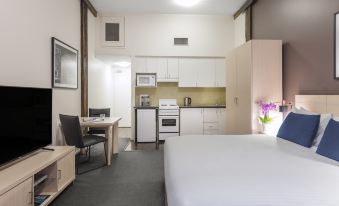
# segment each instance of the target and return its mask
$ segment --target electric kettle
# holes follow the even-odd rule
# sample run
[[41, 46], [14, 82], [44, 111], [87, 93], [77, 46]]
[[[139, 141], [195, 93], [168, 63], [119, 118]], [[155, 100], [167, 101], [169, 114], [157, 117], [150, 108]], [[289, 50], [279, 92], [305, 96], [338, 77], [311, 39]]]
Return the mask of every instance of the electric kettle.
[[192, 99], [189, 97], [185, 97], [184, 100], [184, 106], [191, 106]]

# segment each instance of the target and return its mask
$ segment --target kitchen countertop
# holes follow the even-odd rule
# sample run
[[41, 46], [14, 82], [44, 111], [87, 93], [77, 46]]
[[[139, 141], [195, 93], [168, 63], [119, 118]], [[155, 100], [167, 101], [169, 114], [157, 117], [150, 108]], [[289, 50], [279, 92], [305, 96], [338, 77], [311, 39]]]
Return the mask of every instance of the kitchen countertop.
[[194, 105], [192, 106], [178, 106], [181, 108], [226, 108], [226, 105]]
[[[179, 106], [179, 108], [226, 108], [226, 105], [194, 105], [192, 106]], [[159, 109], [159, 106], [135, 106], [134, 109]]]
[[134, 109], [157, 109], [160, 107], [156, 106], [135, 106]]

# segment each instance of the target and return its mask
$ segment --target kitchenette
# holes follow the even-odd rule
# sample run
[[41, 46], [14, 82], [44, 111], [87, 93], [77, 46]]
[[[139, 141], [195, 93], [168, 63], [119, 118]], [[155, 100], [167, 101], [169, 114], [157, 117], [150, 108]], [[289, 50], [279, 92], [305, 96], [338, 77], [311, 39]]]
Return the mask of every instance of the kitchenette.
[[225, 134], [226, 98], [226, 73], [225, 58], [218, 57], [212, 58], [208, 57], [204, 58], [186, 57], [136, 57], [133, 64], [135, 81], [135, 105], [134, 109], [135, 121], [135, 141], [139, 143], [163, 141], [173, 136], [192, 135], [218, 135]]

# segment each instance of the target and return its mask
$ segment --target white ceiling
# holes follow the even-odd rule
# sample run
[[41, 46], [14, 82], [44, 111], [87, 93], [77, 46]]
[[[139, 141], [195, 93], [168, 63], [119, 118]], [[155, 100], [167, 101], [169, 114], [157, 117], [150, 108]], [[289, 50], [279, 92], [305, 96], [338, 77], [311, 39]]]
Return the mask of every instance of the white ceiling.
[[203, 0], [198, 4], [192, 7], [182, 7], [178, 5], [172, 0], [90, 0], [93, 5], [97, 10], [98, 12], [107, 13], [149, 13], [182, 14], [217, 14], [232, 15], [243, 5], [246, 0]]

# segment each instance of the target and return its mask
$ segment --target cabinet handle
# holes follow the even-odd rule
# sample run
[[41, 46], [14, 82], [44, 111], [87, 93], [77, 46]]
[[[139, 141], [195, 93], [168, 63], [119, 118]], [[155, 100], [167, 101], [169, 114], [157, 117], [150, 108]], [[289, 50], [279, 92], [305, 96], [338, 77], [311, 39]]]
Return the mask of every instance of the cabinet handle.
[[234, 103], [237, 104], [238, 104], [238, 97], [235, 97], [234, 99]]
[[58, 170], [58, 180], [62, 179], [61, 178], [61, 170]]
[[28, 193], [29, 197], [29, 205], [33, 205], [33, 192], [31, 191]]

